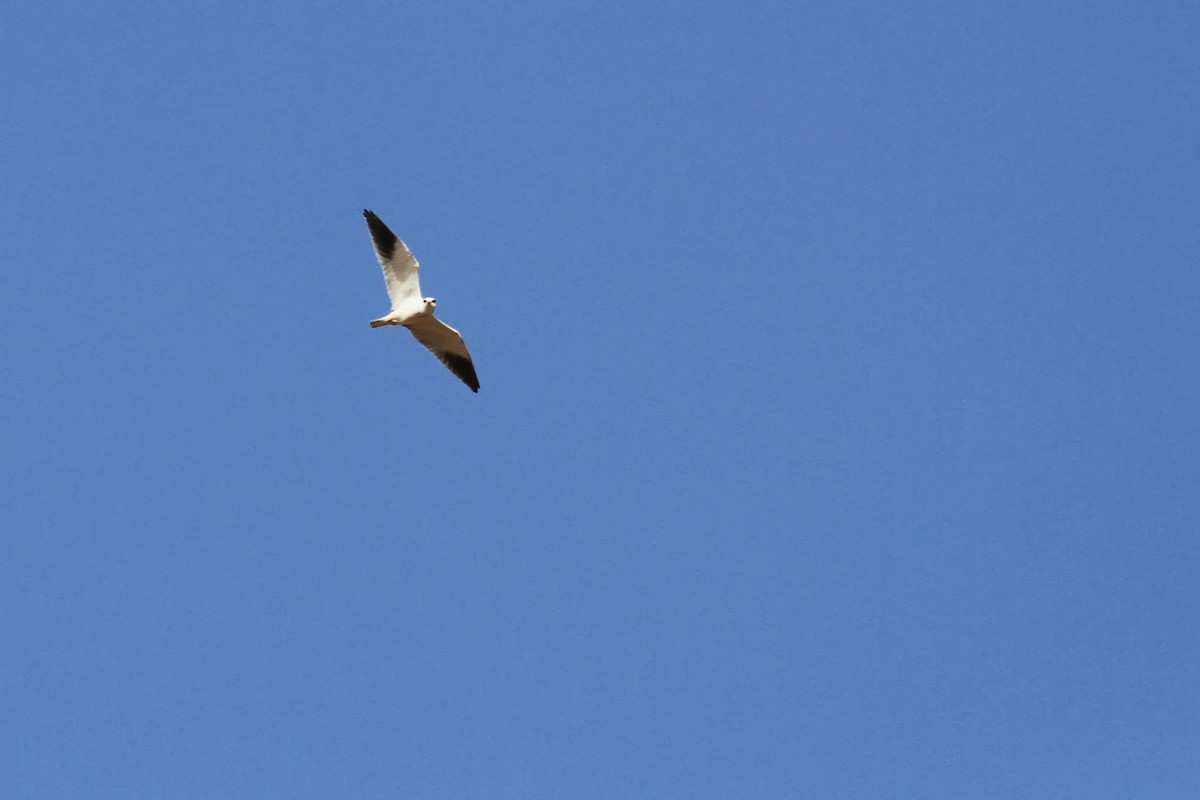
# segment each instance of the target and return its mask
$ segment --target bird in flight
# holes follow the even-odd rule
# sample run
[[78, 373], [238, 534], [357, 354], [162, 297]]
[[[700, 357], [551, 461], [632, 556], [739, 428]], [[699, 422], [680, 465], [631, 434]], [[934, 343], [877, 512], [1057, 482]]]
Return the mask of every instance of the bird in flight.
[[403, 325], [448, 368], [474, 392], [478, 392], [480, 386], [471, 357], [460, 333], [434, 316], [437, 301], [431, 297], [422, 297], [418, 277], [419, 264], [405, 244], [371, 210], [364, 210], [363, 214], [373, 241], [375, 251], [382, 268], [392, 306], [389, 314], [369, 322], [372, 328], [387, 325]]

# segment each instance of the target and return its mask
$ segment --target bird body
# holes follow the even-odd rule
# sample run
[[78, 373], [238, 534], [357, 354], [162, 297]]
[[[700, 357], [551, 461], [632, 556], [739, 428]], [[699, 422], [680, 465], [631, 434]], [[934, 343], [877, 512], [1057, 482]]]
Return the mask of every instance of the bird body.
[[422, 297], [419, 282], [419, 264], [406, 245], [372, 211], [364, 210], [364, 214], [377, 257], [381, 265], [392, 306], [388, 314], [370, 321], [371, 328], [397, 324], [405, 327], [448, 368], [474, 392], [479, 391], [479, 382], [468, 350], [460, 333], [434, 316], [437, 302], [433, 297]]

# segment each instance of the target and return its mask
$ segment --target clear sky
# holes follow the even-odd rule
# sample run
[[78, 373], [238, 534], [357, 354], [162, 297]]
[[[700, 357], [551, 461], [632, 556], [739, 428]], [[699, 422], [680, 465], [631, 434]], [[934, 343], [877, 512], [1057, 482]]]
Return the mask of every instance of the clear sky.
[[[47, 798], [1194, 798], [1200, 794], [1200, 13], [1195, 2], [1048, 2], [139, 3], [13, 2], [0, 14], [0, 239], [3, 243], [0, 381], [0, 797]], [[368, 328], [389, 306], [360, 210], [373, 208], [421, 259], [423, 287], [471, 346], [483, 389], [475, 396], [399, 328]]]

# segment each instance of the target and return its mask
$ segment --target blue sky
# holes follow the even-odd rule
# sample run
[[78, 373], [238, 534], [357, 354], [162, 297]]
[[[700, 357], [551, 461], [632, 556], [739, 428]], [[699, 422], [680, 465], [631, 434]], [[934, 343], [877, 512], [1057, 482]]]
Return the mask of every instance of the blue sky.
[[[369, 798], [1195, 797], [1200, 789], [1200, 424], [1200, 55], [1200, 11], [1193, 3], [387, 3], [17, 3], [0, 18], [0, 229], [7, 268], [0, 298], [2, 435], [0, 794], [6, 797]], [[402, 330], [367, 327], [388, 305], [360, 213], [375, 209], [423, 261], [423, 287], [470, 345], [483, 388], [474, 396]]]

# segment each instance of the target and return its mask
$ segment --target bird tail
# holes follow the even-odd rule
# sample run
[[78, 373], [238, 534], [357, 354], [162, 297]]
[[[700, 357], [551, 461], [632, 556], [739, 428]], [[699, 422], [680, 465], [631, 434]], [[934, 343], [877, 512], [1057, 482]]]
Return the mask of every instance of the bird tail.
[[386, 317], [373, 320], [369, 323], [372, 328], [375, 328], [383, 326], [390, 324], [389, 323]]

